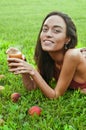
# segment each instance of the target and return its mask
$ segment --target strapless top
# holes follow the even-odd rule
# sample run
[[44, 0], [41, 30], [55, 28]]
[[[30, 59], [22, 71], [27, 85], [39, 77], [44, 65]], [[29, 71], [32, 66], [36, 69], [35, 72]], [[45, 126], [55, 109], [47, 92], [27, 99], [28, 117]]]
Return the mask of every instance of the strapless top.
[[75, 89], [80, 89], [78, 88], [82, 89], [86, 88], [86, 82], [82, 83], [79, 83], [73, 80], [72, 80], [70, 84], [70, 87], [68, 88]]
[[[73, 80], [72, 80], [69, 86], [69, 88], [74, 89], [80, 89], [78, 88], [82, 89], [86, 88], [86, 82], [82, 83], [79, 83]], [[61, 74], [60, 73], [60, 71], [55, 68], [54, 75], [55, 80], [57, 81], [58, 79], [57, 75]]]

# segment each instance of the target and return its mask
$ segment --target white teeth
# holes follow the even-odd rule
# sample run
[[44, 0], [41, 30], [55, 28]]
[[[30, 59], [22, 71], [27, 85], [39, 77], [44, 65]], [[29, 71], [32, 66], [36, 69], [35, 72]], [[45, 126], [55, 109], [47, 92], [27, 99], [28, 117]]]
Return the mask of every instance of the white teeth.
[[49, 41], [47, 40], [43, 42], [46, 44], [51, 44], [52, 42], [53, 41]]

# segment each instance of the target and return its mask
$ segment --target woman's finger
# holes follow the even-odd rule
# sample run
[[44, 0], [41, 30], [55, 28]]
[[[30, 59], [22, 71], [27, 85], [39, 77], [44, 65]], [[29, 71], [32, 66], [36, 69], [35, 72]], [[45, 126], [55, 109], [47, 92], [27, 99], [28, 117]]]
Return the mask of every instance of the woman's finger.
[[27, 73], [31, 75], [31, 76], [35, 74], [34, 71], [30, 70], [29, 71], [25, 70], [18, 70], [13, 72], [15, 73], [13, 74], [22, 74]]
[[22, 62], [22, 60], [18, 58], [8, 58], [7, 61], [12, 62]]

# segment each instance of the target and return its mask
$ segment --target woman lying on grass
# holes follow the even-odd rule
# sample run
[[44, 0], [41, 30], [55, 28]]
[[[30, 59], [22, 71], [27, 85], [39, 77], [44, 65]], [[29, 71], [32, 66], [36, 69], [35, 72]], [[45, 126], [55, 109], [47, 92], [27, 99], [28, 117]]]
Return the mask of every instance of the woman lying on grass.
[[[40, 30], [38, 38], [37, 43], [35, 50], [35, 55], [34, 55], [38, 70], [34, 69], [30, 64], [25, 61], [21, 59], [15, 58], [8, 58], [9, 71], [13, 72], [15, 74], [21, 74], [23, 79], [24, 84], [29, 91], [38, 87], [44, 94], [47, 97], [51, 99], [52, 98], [57, 98], [65, 93], [68, 88], [76, 89], [80, 89], [82, 91], [80, 92], [86, 93], [86, 58], [84, 54], [85, 54], [86, 49], [76, 49], [75, 47], [77, 44], [77, 37], [76, 28], [74, 24], [69, 16], [63, 13], [59, 12], [50, 12], [45, 18], [42, 24], [42, 26]], [[54, 89], [51, 87], [49, 83], [52, 79], [54, 77], [57, 83]], [[11, 68], [14, 66], [16, 68]]]

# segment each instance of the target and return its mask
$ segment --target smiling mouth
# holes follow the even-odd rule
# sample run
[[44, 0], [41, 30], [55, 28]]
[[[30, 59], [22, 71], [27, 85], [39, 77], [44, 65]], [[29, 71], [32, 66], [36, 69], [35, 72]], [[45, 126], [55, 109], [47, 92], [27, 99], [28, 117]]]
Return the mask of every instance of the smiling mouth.
[[49, 40], [44, 40], [43, 42], [45, 45], [49, 45], [55, 43], [53, 41]]

